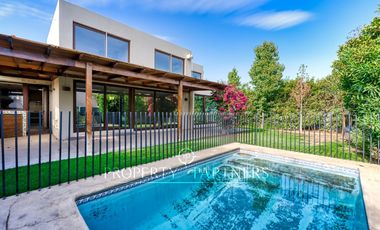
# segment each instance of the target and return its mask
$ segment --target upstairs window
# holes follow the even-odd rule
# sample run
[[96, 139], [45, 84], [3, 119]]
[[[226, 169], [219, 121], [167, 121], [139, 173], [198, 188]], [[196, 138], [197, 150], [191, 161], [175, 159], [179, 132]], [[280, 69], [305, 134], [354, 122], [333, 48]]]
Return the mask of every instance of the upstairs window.
[[155, 68], [161, 70], [174, 73], [180, 74], [184, 74], [184, 59], [177, 57], [173, 56], [173, 55], [162, 52], [156, 50], [155, 53]]
[[78, 24], [74, 24], [74, 49], [85, 52], [101, 56], [106, 56], [106, 33], [101, 32], [84, 26]]
[[129, 62], [130, 41], [116, 37], [105, 32], [100, 31], [75, 23], [74, 24], [74, 43], [73, 48], [77, 50], [101, 56], [103, 56], [122, 61]]
[[157, 51], [155, 53], [155, 68], [161, 70], [168, 71], [166, 72], [171, 72], [170, 61], [170, 55]]
[[174, 57], [172, 57], [172, 71], [173, 73], [182, 74], [184, 73], [184, 60], [180, 58]]
[[192, 71], [192, 77], [194, 78], [201, 79], [202, 74], [198, 72], [194, 71]]
[[111, 35], [107, 35], [107, 56], [110, 58], [123, 61], [125, 62], [129, 62], [129, 41], [124, 40]]

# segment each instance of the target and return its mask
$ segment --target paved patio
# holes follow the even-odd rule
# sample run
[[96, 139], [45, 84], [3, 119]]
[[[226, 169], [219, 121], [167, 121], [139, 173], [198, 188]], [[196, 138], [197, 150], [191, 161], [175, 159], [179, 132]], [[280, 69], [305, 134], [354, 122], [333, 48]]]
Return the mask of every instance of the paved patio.
[[[0, 201], [0, 228], [7, 229], [88, 229], [78, 210], [75, 200], [81, 196], [93, 193], [101, 190], [128, 182], [146, 176], [137, 170], [134, 179], [128, 177], [118, 178], [99, 176], [62, 185], [22, 194], [18, 196], [12, 196]], [[240, 150], [245, 150], [310, 161], [326, 164], [350, 168], [359, 170], [363, 193], [370, 229], [380, 229], [380, 196], [377, 195], [380, 190], [380, 166], [371, 164], [350, 161], [307, 154], [293, 152], [260, 147], [236, 143], [226, 145], [201, 151], [195, 153], [195, 161], [200, 161], [229, 151]], [[175, 157], [143, 165], [147, 170], [142, 172], [149, 172], [149, 169], [165, 167], [173, 169], [182, 165], [176, 156]]]

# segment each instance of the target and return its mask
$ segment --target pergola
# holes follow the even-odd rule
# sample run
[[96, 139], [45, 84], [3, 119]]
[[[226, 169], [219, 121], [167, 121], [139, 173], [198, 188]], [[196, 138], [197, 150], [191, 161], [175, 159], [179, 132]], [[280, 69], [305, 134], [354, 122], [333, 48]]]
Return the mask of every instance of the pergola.
[[[223, 90], [226, 85], [205, 80], [159, 70], [111, 59], [74, 50], [55, 46], [7, 35], [0, 34], [0, 75], [22, 78], [48, 80], [52, 81], [56, 78], [61, 76], [85, 79], [86, 85], [86, 119], [87, 134], [91, 135], [92, 129], [92, 85], [93, 81], [100, 82], [120, 84], [137, 87], [151, 87], [156, 89], [171, 90], [176, 90], [178, 95], [178, 114], [182, 114], [182, 100], [184, 91], [211, 90]], [[178, 120], [178, 128], [181, 128], [181, 118], [179, 115]]]

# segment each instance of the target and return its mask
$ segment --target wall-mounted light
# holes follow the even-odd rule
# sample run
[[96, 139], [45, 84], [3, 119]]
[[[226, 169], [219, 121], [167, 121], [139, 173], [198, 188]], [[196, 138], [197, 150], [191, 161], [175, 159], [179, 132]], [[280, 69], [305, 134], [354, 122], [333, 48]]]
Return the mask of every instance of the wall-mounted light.
[[186, 55], [186, 59], [187, 59], [191, 60], [193, 57], [194, 56], [190, 53]]

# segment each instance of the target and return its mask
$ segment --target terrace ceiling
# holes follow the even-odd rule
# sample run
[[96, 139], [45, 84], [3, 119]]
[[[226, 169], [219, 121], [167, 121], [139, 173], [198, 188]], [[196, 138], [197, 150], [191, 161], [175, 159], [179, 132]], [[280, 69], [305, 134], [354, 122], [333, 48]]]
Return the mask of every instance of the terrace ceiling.
[[111, 59], [82, 52], [70, 49], [59, 47], [11, 36], [0, 34], [0, 75], [27, 78], [31, 79], [52, 80], [60, 76], [64, 76], [85, 79], [86, 63], [92, 63], [93, 75], [93, 80], [103, 82], [122, 84], [129, 86], [151, 87], [168, 90], [176, 90], [182, 81], [184, 91], [203, 90], [218, 90], [222, 89], [226, 86], [223, 84], [158, 70]]

